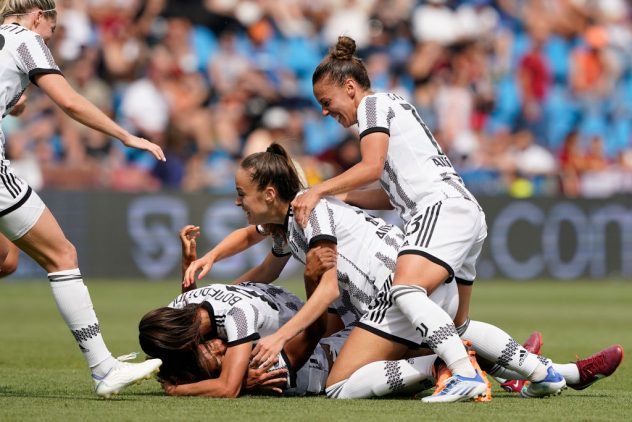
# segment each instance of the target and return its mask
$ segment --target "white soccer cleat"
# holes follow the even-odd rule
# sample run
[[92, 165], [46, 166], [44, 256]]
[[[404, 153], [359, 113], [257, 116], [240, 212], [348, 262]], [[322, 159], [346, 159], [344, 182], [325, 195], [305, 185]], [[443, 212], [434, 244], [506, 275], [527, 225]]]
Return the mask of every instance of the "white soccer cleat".
[[463, 401], [474, 399], [486, 393], [487, 391], [487, 385], [479, 373], [477, 372], [475, 377], [471, 378], [458, 375], [454, 375], [446, 380], [441, 390], [437, 391], [433, 395], [423, 398], [421, 402], [430, 403], [445, 403]]
[[95, 391], [98, 396], [108, 398], [119, 393], [124, 388], [132, 384], [138, 383], [145, 379], [149, 379], [153, 374], [157, 373], [162, 363], [161, 359], [151, 359], [138, 363], [128, 363], [123, 361], [129, 359], [130, 355], [117, 358], [118, 361], [112, 369], [102, 378], [98, 378], [93, 373], [93, 377], [95, 384]]
[[559, 395], [566, 386], [566, 380], [550, 366], [547, 369], [547, 376], [542, 381], [536, 382], [531, 382], [527, 385], [523, 387], [520, 393], [522, 397], [529, 398], [538, 398]]

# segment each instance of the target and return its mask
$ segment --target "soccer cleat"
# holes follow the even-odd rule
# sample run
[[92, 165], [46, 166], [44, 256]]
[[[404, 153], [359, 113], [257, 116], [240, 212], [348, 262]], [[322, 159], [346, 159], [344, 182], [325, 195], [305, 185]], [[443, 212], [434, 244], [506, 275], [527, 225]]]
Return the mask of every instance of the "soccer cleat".
[[162, 363], [161, 359], [151, 359], [138, 363], [128, 363], [124, 361], [136, 356], [132, 354], [117, 358], [117, 362], [111, 370], [104, 376], [100, 378], [92, 374], [95, 384], [95, 391], [98, 396], [108, 398], [119, 393], [124, 388], [132, 384], [137, 383], [145, 379], [149, 379], [153, 374], [157, 373]]
[[624, 352], [621, 345], [613, 345], [587, 358], [575, 361], [579, 371], [580, 379], [579, 383], [575, 384], [569, 384], [568, 386], [576, 390], [582, 390], [590, 386], [601, 379], [609, 376], [616, 370], [622, 361], [624, 356]]
[[522, 388], [520, 393], [522, 397], [529, 398], [537, 398], [561, 394], [562, 390], [566, 388], [566, 383], [564, 378], [559, 373], [555, 371], [553, 367], [549, 366], [547, 369], [547, 375], [543, 380], [536, 382], [530, 382]]
[[[533, 354], [539, 355], [542, 344], [543, 346], [542, 335], [540, 332], [534, 331], [528, 338], [522, 346], [529, 352]], [[526, 382], [526, 380], [507, 380], [501, 384], [501, 388], [508, 392], [520, 393]]]
[[476, 371], [480, 374], [486, 385], [486, 391], [482, 395], [475, 397], [474, 401], [481, 402], [487, 402], [492, 400], [492, 385], [487, 376], [487, 373], [481, 369], [476, 358], [476, 354], [474, 350], [469, 349], [470, 346], [468, 345], [468, 349], [469, 358], [472, 364]]
[[430, 403], [442, 403], [462, 401], [473, 399], [486, 393], [487, 389], [487, 385], [478, 371], [475, 377], [470, 378], [458, 375], [454, 375], [445, 380], [441, 386], [440, 384], [433, 395], [423, 398], [421, 402]]

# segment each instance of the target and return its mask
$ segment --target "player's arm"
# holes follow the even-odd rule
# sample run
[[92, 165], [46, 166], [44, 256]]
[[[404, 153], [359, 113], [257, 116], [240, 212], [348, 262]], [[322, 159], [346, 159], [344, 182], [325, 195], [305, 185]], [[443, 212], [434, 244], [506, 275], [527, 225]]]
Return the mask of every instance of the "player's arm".
[[111, 119], [97, 107], [74, 90], [62, 75], [55, 73], [45, 73], [33, 77], [36, 84], [69, 116], [74, 120], [79, 122], [91, 128], [118, 139], [126, 146], [148, 151], [154, 155], [158, 160], [165, 161], [165, 156], [161, 148], [157, 145], [145, 139], [134, 136], [121, 127]]
[[257, 266], [249, 270], [233, 281], [233, 284], [238, 284], [247, 281], [268, 284], [278, 279], [280, 274], [289, 260], [291, 255], [278, 256], [271, 252], [269, 252], [262, 262]]
[[360, 188], [378, 180], [383, 171], [388, 149], [389, 135], [382, 132], [372, 132], [363, 137], [360, 144], [362, 160], [341, 174], [312, 187], [303, 194], [295, 198], [292, 204], [297, 222], [304, 228], [307, 223], [308, 217], [315, 206], [322, 197], [330, 195], [335, 195], [351, 191]]
[[256, 226], [250, 224], [250, 226], [233, 231], [218, 244], [201, 258], [193, 261], [185, 271], [183, 279], [183, 288], [190, 286], [196, 282], [196, 274], [199, 272], [197, 279], [202, 279], [211, 270], [214, 263], [243, 251], [260, 242], [266, 237], [257, 231]]
[[356, 190], [341, 194], [335, 196], [346, 203], [363, 209], [374, 210], [392, 210], [393, 207], [386, 192], [381, 188], [374, 188], [376, 189]]
[[238, 396], [241, 390], [245, 374], [247, 373], [250, 355], [252, 348], [252, 341], [228, 347], [222, 362], [222, 368], [219, 377], [215, 379], [211, 379], [189, 384], [175, 385], [167, 383], [163, 384], [163, 388], [168, 395], [175, 396], [200, 396], [213, 397], [234, 398]]
[[[287, 342], [303, 331], [326, 313], [330, 304], [339, 296], [339, 292], [336, 267], [326, 271], [322, 276], [317, 286], [305, 304], [297, 313], [297, 314], [273, 334], [264, 338], [257, 343], [252, 353], [252, 364], [256, 366], [276, 356], [283, 348]], [[336, 251], [336, 243], [326, 240], [321, 241], [316, 242], [314, 246], [318, 246], [331, 248]]]

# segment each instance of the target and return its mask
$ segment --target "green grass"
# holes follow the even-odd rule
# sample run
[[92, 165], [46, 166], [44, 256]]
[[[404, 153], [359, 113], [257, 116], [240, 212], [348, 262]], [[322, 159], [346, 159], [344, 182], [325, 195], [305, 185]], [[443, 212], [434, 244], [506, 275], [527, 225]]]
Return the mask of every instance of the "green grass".
[[[79, 351], [57, 312], [47, 282], [0, 282], [0, 421], [23, 420], [106, 420], [111, 421], [164, 420], [349, 421], [394, 421], [436, 419], [448, 420], [571, 420], [575, 421], [612, 420], [629, 420], [632, 413], [632, 366], [626, 360], [613, 376], [584, 391], [567, 390], [559, 397], [537, 400], [522, 399], [495, 389], [492, 403], [464, 403], [449, 405], [425, 405], [416, 400], [398, 399], [335, 401], [322, 398], [280, 398], [246, 397], [235, 400], [165, 397], [156, 382], [149, 381], [129, 389], [113, 400], [100, 400], [93, 394], [91, 382]], [[575, 355], [585, 356], [613, 343], [620, 343], [628, 350], [632, 350], [632, 281], [560, 282], [480, 282], [476, 285], [471, 317], [501, 326], [520, 342], [534, 329], [544, 333], [544, 353], [558, 362], [574, 361]], [[178, 293], [178, 284], [123, 281], [91, 280], [89, 286], [107, 344], [113, 353], [120, 354], [139, 350], [136, 339], [138, 319], [148, 310], [166, 303]], [[300, 292], [300, 283], [285, 283], [294, 292]]]

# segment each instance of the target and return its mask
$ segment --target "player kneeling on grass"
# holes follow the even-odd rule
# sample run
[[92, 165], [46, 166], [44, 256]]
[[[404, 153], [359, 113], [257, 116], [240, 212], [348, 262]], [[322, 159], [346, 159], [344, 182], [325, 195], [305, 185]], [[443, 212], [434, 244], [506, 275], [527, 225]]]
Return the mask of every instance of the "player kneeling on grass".
[[[254, 371], [249, 369], [250, 353], [254, 342], [276, 330], [294, 315], [303, 305], [302, 301], [286, 290], [276, 286], [254, 283], [243, 283], [233, 286], [217, 284], [185, 292], [172, 301], [169, 306], [151, 311], [143, 317], [139, 325], [139, 340], [144, 352], [153, 357], [161, 357], [163, 365], [159, 374], [166, 392], [171, 395], [199, 395], [215, 397], [235, 397], [251, 387], [262, 387], [268, 391], [278, 391], [280, 383], [294, 394], [317, 394], [322, 392], [331, 366], [348, 334], [348, 329], [320, 341], [324, 328], [323, 315], [301, 333], [285, 344], [277, 359], [280, 367], [287, 366], [289, 386], [283, 378], [284, 370], [276, 370], [268, 374], [263, 373], [273, 366], [272, 359]], [[355, 393], [354, 399], [396, 392], [407, 385], [420, 390], [420, 382], [432, 376], [432, 366], [436, 357], [429, 356], [407, 361], [384, 363], [380, 377], [373, 377], [373, 388]], [[187, 226], [180, 233], [183, 250], [183, 270], [195, 257], [195, 238], [198, 232], [194, 226]], [[329, 267], [309, 264], [306, 268], [306, 280], [318, 279]], [[400, 367], [409, 375], [405, 379], [399, 378]], [[313, 291], [313, 286], [305, 286], [308, 292]]]

